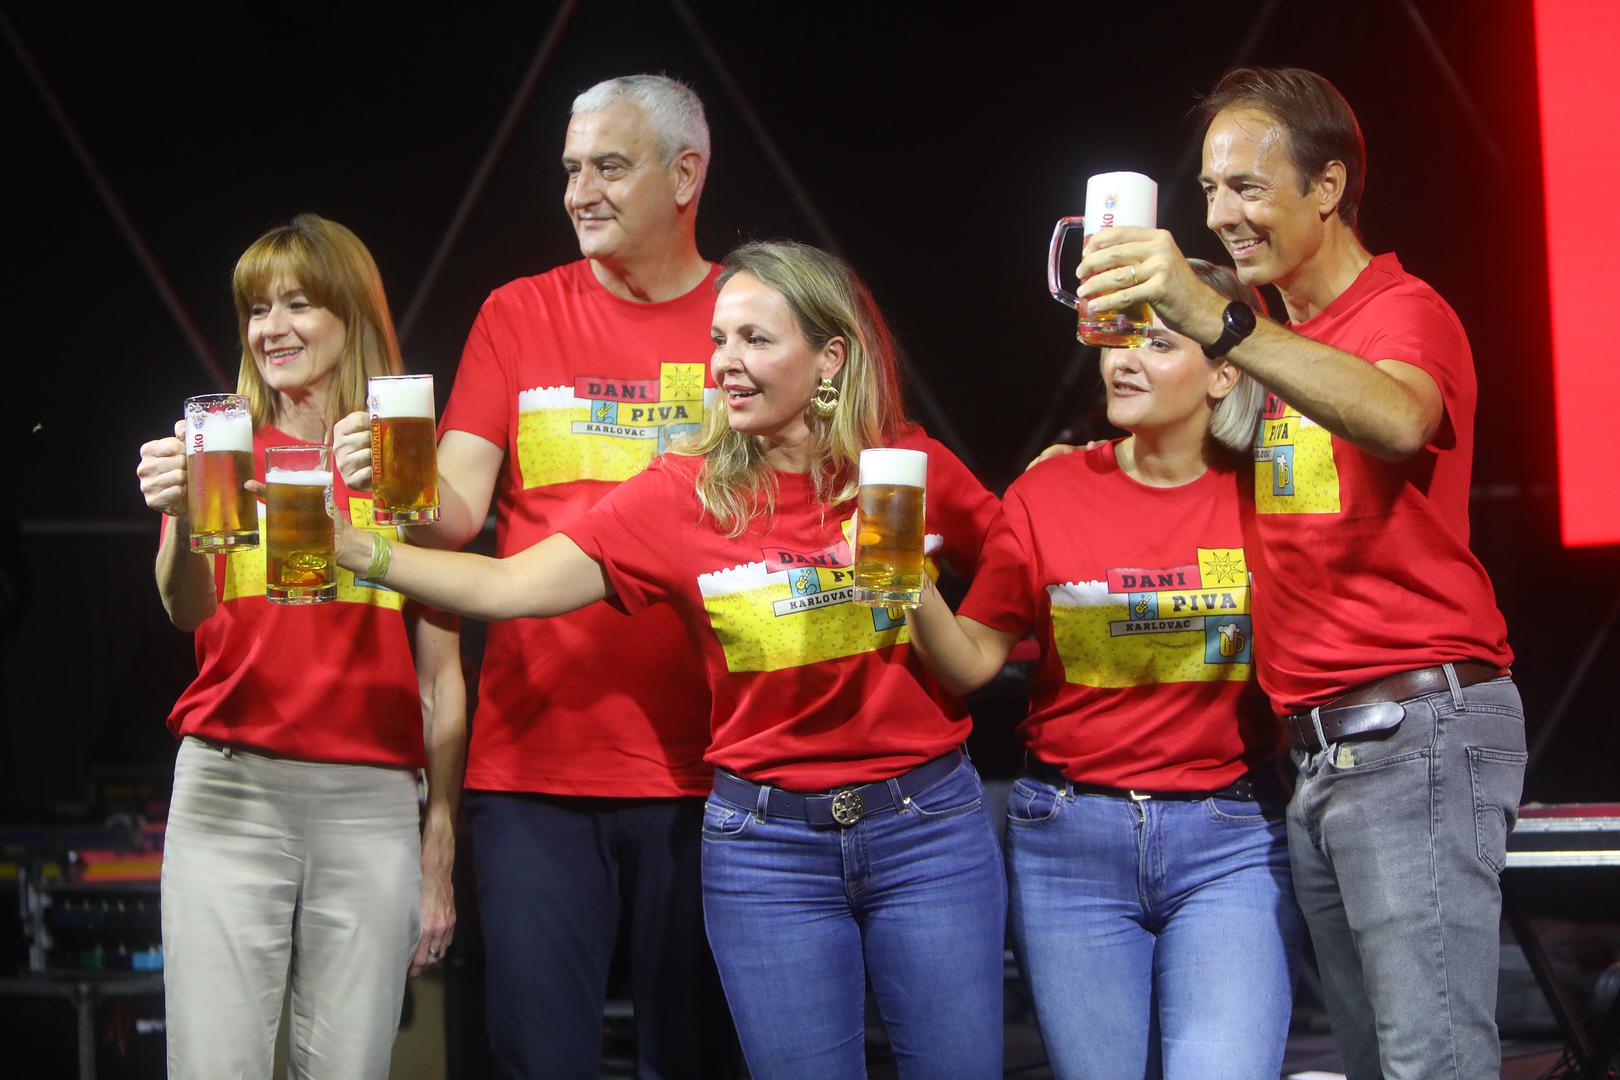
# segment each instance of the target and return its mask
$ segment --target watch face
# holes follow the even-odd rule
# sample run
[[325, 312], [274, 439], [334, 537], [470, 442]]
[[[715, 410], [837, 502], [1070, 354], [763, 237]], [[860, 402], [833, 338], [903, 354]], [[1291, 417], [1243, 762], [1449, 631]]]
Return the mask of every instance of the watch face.
[[1244, 337], [1252, 333], [1256, 323], [1256, 316], [1254, 310], [1246, 304], [1240, 301], [1233, 301], [1225, 310], [1223, 314], [1223, 320], [1228, 331]]

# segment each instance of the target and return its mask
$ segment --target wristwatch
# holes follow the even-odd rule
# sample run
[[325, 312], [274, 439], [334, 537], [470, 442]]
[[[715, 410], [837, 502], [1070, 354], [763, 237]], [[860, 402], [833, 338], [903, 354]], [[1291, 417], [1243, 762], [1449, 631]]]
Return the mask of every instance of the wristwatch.
[[1222, 312], [1223, 330], [1219, 338], [1211, 344], [1201, 347], [1204, 354], [1210, 361], [1224, 358], [1228, 352], [1252, 333], [1256, 326], [1256, 316], [1253, 309], [1243, 301], [1231, 301]]

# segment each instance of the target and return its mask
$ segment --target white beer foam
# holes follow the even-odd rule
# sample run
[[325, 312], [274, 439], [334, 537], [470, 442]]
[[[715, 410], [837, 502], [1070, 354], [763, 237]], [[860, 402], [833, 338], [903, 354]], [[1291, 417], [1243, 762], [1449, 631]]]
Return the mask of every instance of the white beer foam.
[[1086, 183], [1084, 235], [1089, 236], [1100, 228], [1126, 226], [1156, 228], [1157, 184], [1151, 178], [1136, 172], [1121, 171], [1093, 175]]
[[369, 395], [372, 415], [381, 418], [423, 417], [432, 419], [435, 415], [432, 377], [404, 378], [374, 378], [369, 381]]
[[518, 396], [518, 406], [520, 414], [554, 409], [565, 409], [574, 407], [580, 404], [580, 400], [575, 397], [571, 386], [560, 387], [536, 387], [521, 391]]
[[1115, 604], [1122, 605], [1128, 602], [1127, 594], [1111, 593], [1105, 580], [1089, 580], [1084, 582], [1071, 582], [1046, 586], [1052, 607], [1085, 607]]
[[768, 572], [768, 568], [765, 562], [752, 562], [701, 574], [698, 578], [700, 593], [705, 598], [722, 596], [764, 588], [772, 584], [774, 580]]
[[201, 418], [201, 445], [196, 438], [197, 427], [194, 420], [188, 427], [186, 446], [187, 453], [229, 451], [252, 452], [252, 417], [246, 413], [204, 413]]
[[330, 487], [334, 481], [332, 471], [312, 470], [297, 470], [273, 468], [266, 472], [266, 484]]
[[927, 459], [926, 452], [904, 449], [879, 448], [863, 450], [860, 455], [859, 472], [859, 483], [863, 485], [872, 484], [889, 484], [925, 488]]

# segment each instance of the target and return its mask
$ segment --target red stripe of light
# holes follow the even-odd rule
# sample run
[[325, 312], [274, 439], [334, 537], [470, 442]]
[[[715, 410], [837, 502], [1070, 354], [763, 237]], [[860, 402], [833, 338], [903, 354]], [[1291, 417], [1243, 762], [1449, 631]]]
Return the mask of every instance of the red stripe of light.
[[[1534, 0], [1543, 166], [1562, 538], [1566, 547], [1620, 543], [1620, 447], [1616, 443], [1620, 405], [1620, 4], [1614, 0]], [[1535, 327], [1508, 326], [1503, 331], [1524, 341], [1527, 362], [1537, 337]], [[1523, 285], [1504, 273], [1502, 287], [1507, 295]], [[1525, 363], [1524, 378], [1535, 377], [1533, 361]]]

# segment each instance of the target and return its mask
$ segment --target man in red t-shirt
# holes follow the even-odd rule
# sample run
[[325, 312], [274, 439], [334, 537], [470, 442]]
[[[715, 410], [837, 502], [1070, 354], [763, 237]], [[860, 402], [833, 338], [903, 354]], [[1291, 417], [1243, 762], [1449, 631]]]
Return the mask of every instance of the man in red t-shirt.
[[1327, 1000], [1349, 1079], [1499, 1075], [1500, 1053], [1495, 1021], [1501, 869], [1526, 763], [1522, 706], [1507, 669], [1513, 659], [1488, 576], [1468, 548], [1468, 508], [1476, 387], [1467, 336], [1446, 301], [1388, 254], [1371, 256], [1355, 230], [1364, 177], [1363, 141], [1353, 111], [1327, 79], [1302, 69], [1240, 69], [1227, 74], [1204, 101], [1203, 185], [1210, 228], [1222, 239], [1245, 283], [1278, 287], [1290, 324], [1263, 322], [1198, 281], [1167, 232], [1126, 228], [1098, 231], [1082, 263], [1080, 296], [1110, 310], [1146, 300], [1164, 323], [1253, 375], [1272, 391], [1255, 438], [1253, 510], [1244, 527], [1253, 570], [1257, 676], [1284, 721], [1301, 774], [1288, 814], [1295, 889], [1312, 931]]
[[[701, 658], [667, 607], [628, 616], [601, 602], [567, 616], [490, 625], [465, 779], [478, 902], [486, 948], [488, 1033], [500, 1076], [592, 1079], [600, 1074], [604, 991], [621, 924], [635, 1010], [639, 1076], [704, 1079], [736, 1075], [739, 1053], [702, 924], [698, 855], [704, 802], [714, 772], [701, 759], [709, 741], [709, 697]], [[441, 520], [411, 532], [414, 543], [457, 548], [477, 534], [494, 499], [497, 556], [513, 554], [568, 526], [703, 418], [716, 270], [697, 250], [693, 228], [710, 152], [702, 103], [688, 86], [661, 76], [638, 75], [604, 81], [575, 99], [564, 146], [565, 206], [584, 259], [506, 284], [488, 296], [470, 333], [441, 425], [438, 459]], [[345, 476], [370, 481], [361, 416], [337, 434], [352, 441], [353, 459], [340, 452]]]

